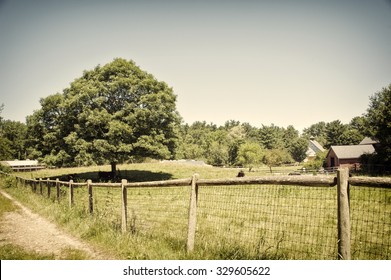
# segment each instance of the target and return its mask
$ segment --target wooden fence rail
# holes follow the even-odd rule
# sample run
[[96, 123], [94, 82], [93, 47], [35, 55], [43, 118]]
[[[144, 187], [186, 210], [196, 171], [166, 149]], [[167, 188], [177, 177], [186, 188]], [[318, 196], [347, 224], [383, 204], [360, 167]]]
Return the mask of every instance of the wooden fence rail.
[[[124, 234], [127, 230], [127, 189], [130, 188], [191, 186], [189, 205], [187, 244], [187, 250], [190, 252], [194, 250], [196, 232], [197, 216], [198, 186], [221, 186], [244, 185], [284, 185], [316, 187], [337, 187], [338, 221], [338, 259], [350, 259], [350, 226], [349, 185], [372, 187], [391, 188], [391, 178], [363, 177], [349, 177], [349, 173], [348, 169], [339, 169], [336, 177], [328, 176], [275, 176], [249, 177], [222, 179], [200, 179], [197, 173], [190, 178], [162, 181], [140, 182], [128, 182], [122, 179], [121, 183], [95, 183], [90, 180], [84, 183], [78, 183], [71, 180], [69, 182], [56, 180], [44, 179], [25, 179], [16, 175], [16, 185], [25, 187], [28, 183], [35, 193], [39, 185], [39, 193], [43, 195], [43, 185], [46, 184], [47, 188], [47, 195], [50, 199], [52, 186], [56, 188], [56, 201], [60, 201], [60, 186], [68, 187], [69, 203], [70, 208], [74, 205], [74, 187], [87, 187], [88, 191], [88, 208], [91, 215], [94, 211], [93, 188], [97, 187], [116, 188], [120, 188], [122, 193], [122, 208], [121, 229]], [[1, 171], [2, 175], [11, 175]]]

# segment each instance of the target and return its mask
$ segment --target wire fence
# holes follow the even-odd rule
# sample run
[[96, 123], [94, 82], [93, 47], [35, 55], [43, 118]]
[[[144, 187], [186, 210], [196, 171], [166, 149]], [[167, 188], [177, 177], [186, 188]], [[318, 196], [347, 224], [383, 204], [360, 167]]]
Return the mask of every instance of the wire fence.
[[[190, 226], [192, 214], [196, 213], [194, 233], [195, 250], [205, 253], [205, 259], [209, 256], [220, 259], [336, 259], [340, 257], [339, 247], [341, 239], [338, 228], [339, 206], [336, 180], [329, 176], [288, 176], [276, 177], [271, 176], [259, 178], [246, 178], [223, 180], [199, 180], [189, 179], [154, 182], [113, 184], [87, 183], [76, 183], [70, 200], [71, 184], [66, 182], [39, 180], [24, 180], [22, 185], [31, 186], [32, 190], [86, 215], [92, 215], [110, 224], [114, 228], [133, 235], [139, 234], [165, 240], [176, 246], [185, 248], [192, 230]], [[351, 179], [350, 194], [349, 242], [352, 259], [391, 259], [391, 178], [364, 178], [363, 180]], [[195, 186], [195, 210], [192, 209], [191, 200]]]
[[373, 188], [354, 185], [350, 187], [350, 200], [351, 222], [351, 251], [353, 259], [391, 259], [391, 189]]
[[[336, 188], [268, 185], [251, 185], [249, 186], [231, 186], [227, 187], [217, 186], [200, 187], [199, 192], [199, 211], [197, 239], [196, 244], [203, 246], [207, 250], [213, 250], [222, 253], [221, 257], [264, 259], [333, 259], [337, 254], [336, 244], [337, 236], [336, 226], [337, 222]], [[211, 235], [217, 237], [213, 243], [210, 239]]]

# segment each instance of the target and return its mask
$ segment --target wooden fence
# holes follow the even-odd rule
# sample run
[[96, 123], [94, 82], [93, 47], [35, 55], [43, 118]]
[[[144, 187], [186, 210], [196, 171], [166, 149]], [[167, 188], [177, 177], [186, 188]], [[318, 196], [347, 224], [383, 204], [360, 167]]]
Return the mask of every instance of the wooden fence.
[[[56, 191], [56, 200], [59, 201], [61, 195], [60, 186], [68, 187], [68, 193], [69, 207], [73, 207], [74, 203], [74, 187], [86, 187], [88, 190], [88, 210], [90, 214], [94, 213], [93, 189], [98, 187], [115, 188], [120, 188], [122, 193], [122, 209], [121, 226], [122, 232], [126, 232], [128, 228], [127, 189], [150, 187], [162, 188], [178, 186], [191, 186], [189, 205], [187, 243], [187, 250], [190, 252], [194, 250], [196, 233], [198, 190], [199, 186], [221, 186], [244, 185], [283, 185], [317, 187], [337, 187], [338, 221], [338, 259], [351, 259], [350, 244], [351, 243], [350, 236], [351, 232], [350, 221], [349, 185], [391, 189], [391, 178], [361, 177], [349, 177], [349, 169], [338, 169], [336, 177], [330, 176], [276, 176], [248, 177], [224, 179], [200, 179], [198, 174], [194, 174], [191, 178], [161, 181], [143, 182], [128, 182], [122, 179], [121, 183], [95, 183], [90, 180], [84, 183], [76, 183], [71, 180], [68, 182], [58, 180], [42, 179], [26, 179], [16, 176], [16, 182], [17, 186], [23, 186], [30, 185], [33, 191], [51, 197], [52, 188]], [[43, 185], [45, 184], [47, 188], [47, 194], [43, 193]]]

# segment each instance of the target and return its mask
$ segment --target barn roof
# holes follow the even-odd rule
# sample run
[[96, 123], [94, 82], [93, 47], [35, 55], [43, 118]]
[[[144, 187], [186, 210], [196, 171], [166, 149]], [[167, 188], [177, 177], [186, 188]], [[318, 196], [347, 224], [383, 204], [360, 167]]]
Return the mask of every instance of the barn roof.
[[12, 161], [1, 161], [1, 163], [12, 167], [25, 166], [34, 166], [38, 165], [38, 161], [36, 160], [14, 160]]
[[364, 154], [373, 154], [375, 151], [373, 145], [350, 145], [346, 146], [331, 146], [329, 153], [332, 149], [336, 155], [339, 159], [350, 159], [359, 158]]
[[365, 137], [359, 144], [360, 145], [364, 145], [375, 144], [379, 143], [378, 141], [373, 139], [369, 137]]
[[318, 152], [323, 152], [325, 150], [321, 144], [315, 140], [312, 140], [312, 138], [309, 142], [310, 147], [317, 153]]

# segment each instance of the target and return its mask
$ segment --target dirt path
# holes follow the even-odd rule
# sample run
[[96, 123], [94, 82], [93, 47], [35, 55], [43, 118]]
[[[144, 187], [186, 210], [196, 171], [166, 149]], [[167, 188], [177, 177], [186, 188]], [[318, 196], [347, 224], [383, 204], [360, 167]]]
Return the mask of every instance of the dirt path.
[[8, 194], [0, 190], [0, 194], [9, 199], [18, 207], [17, 211], [5, 213], [0, 222], [0, 243], [10, 243], [18, 245], [27, 250], [47, 255], [52, 255], [53, 253], [55, 259], [64, 259], [64, 253], [68, 249], [73, 249], [82, 251], [86, 255], [88, 259], [110, 259], [110, 257], [105, 255], [78, 239], [62, 231], [54, 224], [45, 219], [24, 206]]

